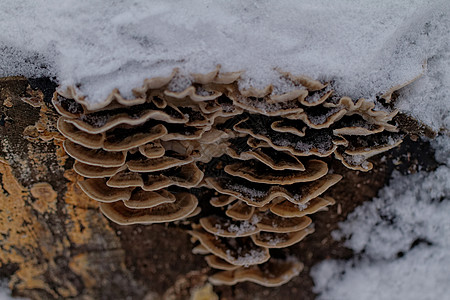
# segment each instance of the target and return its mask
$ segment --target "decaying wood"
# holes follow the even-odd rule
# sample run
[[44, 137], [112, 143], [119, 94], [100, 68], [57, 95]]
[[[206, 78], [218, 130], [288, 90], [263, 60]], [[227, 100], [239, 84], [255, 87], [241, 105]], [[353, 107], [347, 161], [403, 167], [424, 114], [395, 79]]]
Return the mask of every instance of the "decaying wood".
[[[374, 162], [374, 168], [371, 172], [363, 173], [348, 170], [337, 163], [330, 162], [339, 174], [344, 174], [344, 181], [332, 188], [330, 195], [336, 199], [337, 205], [313, 217], [317, 232], [299, 244], [279, 251], [278, 256], [294, 255], [306, 265], [305, 270], [296, 278], [287, 284], [277, 288], [266, 288], [250, 283], [243, 283], [233, 287], [215, 287], [213, 292], [207, 282], [207, 275], [210, 270], [202, 258], [191, 253], [192, 245], [185, 230], [189, 225], [181, 223], [177, 225], [121, 226], [109, 222], [100, 212], [96, 202], [86, 197], [76, 183], [81, 178], [72, 171], [73, 160], [68, 157], [61, 146], [63, 138], [54, 127], [58, 116], [49, 101], [56, 86], [47, 79], [31, 80], [21, 77], [0, 78], [0, 280], [5, 278], [14, 295], [28, 297], [32, 299], [59, 299], [63, 298], [86, 299], [192, 299], [207, 294], [209, 298], [218, 295], [222, 299], [248, 299], [248, 295], [256, 298], [288, 299], [292, 298], [313, 299], [312, 281], [308, 275], [310, 267], [317, 262], [329, 258], [345, 258], [351, 255], [350, 251], [331, 238], [330, 233], [359, 204], [375, 196], [379, 188], [383, 186], [394, 168], [407, 172], [413, 171], [419, 165], [428, 168], [436, 167], [431, 153], [423, 150], [429, 148], [426, 142], [419, 146], [408, 139], [400, 147]], [[408, 119], [407, 127], [418, 128], [412, 120]], [[407, 129], [416, 134], [425, 132], [419, 130]], [[198, 218], [209, 211], [205, 208]]]

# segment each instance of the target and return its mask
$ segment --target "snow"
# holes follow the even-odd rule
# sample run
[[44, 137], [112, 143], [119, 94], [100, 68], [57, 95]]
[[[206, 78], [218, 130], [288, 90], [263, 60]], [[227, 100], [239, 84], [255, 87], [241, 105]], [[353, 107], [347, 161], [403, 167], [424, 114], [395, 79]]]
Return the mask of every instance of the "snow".
[[298, 204], [297, 203], [297, 207], [299, 211], [303, 211], [308, 208], [309, 204], [309, 202], [303, 204], [302, 203]]
[[230, 250], [226, 250], [227, 259], [237, 265], [239, 265], [247, 267], [253, 265], [258, 264], [267, 259], [267, 253], [262, 248], [260, 249], [253, 249], [244, 253], [241, 253], [243, 249], [238, 247], [237, 252], [237, 257], [234, 256]]
[[11, 292], [8, 287], [6, 281], [0, 280], [0, 300], [22, 300], [20, 299], [25, 300], [28, 298], [23, 298], [13, 297], [11, 294]]
[[355, 251], [356, 255], [348, 261], [327, 260], [314, 267], [311, 273], [315, 282], [315, 291], [321, 294], [319, 299], [448, 299], [450, 276], [450, 197], [450, 136], [440, 136], [434, 143], [437, 160], [443, 164], [432, 172], [421, 172], [406, 176], [394, 173], [389, 185], [381, 190], [378, 197], [357, 208], [332, 236], [336, 239], [346, 238], [345, 245]]
[[411, 115], [441, 134], [433, 143], [436, 153], [436, 158], [442, 165], [431, 173], [422, 172], [406, 176], [394, 173], [390, 181], [390, 185], [381, 190], [378, 197], [356, 209], [332, 236], [336, 239], [346, 239], [345, 245], [355, 251], [355, 256], [347, 261], [327, 260], [315, 266], [311, 273], [315, 283], [315, 290], [321, 299], [447, 299], [450, 292], [450, 271], [448, 267], [450, 263], [450, 141], [449, 133], [450, 127], [450, 48], [448, 36], [450, 32], [449, 8], [444, 6], [441, 11], [434, 13], [432, 18], [423, 23], [411, 20], [408, 26], [397, 29], [404, 32], [399, 40], [405, 45], [409, 43], [411, 48], [406, 51], [420, 51], [428, 57], [423, 76], [402, 90], [395, 104], [400, 111]]
[[[422, 121], [436, 131], [443, 130], [450, 131], [450, 44], [450, 40], [444, 37], [442, 42], [446, 42], [446, 53], [439, 53], [429, 59], [426, 74], [410, 86], [404, 88], [397, 103], [398, 108], [403, 112], [405, 112]], [[450, 25], [446, 30], [450, 33]]]
[[[208, 73], [221, 63], [223, 72], [244, 71], [239, 86], [243, 89], [274, 84], [274, 95], [291, 90], [293, 86], [280, 79], [277, 69], [325, 81], [333, 80], [335, 90], [354, 99], [364, 97], [372, 100], [393, 87], [423, 75], [403, 89], [396, 103], [397, 107], [444, 135], [450, 132], [450, 0], [314, 0], [251, 1], [201, 0], [184, 1], [176, 0], [131, 1], [109, 0], [78, 1], [72, 0], [60, 1], [4, 0], [0, 6], [0, 77], [20, 75], [31, 77], [50, 76], [63, 87], [73, 85], [93, 103], [101, 102], [115, 87], [125, 96], [130, 98], [132, 88], [141, 86], [145, 78], [170, 75], [174, 67], [180, 68], [182, 76], [171, 84], [170, 90], [180, 91], [190, 84], [189, 73]], [[449, 294], [450, 270], [450, 137], [441, 136], [434, 143], [437, 158], [443, 165], [433, 172], [402, 176], [394, 173], [389, 186], [383, 189], [377, 198], [356, 209], [333, 235], [336, 239], [347, 238], [346, 245], [355, 251], [356, 256], [348, 261], [328, 260], [315, 267], [312, 273], [320, 299], [447, 299]], [[248, 265], [262, 256], [260, 251], [238, 259]], [[238, 191], [258, 197], [265, 193], [239, 186]], [[0, 284], [0, 299], [10, 299], [4, 288]]]
[[239, 193], [240, 197], [248, 198], [253, 201], [255, 201], [267, 195], [267, 192], [248, 187], [240, 184], [227, 184], [226, 188]]
[[[17, 1], [7, 0], [2, 2], [0, 13], [0, 75], [54, 76], [62, 86], [75, 85], [93, 103], [102, 101], [113, 88], [119, 88], [123, 95], [131, 97], [131, 89], [142, 85], [144, 78], [169, 75], [174, 67], [179, 67], [184, 74], [210, 72], [220, 63], [224, 72], [245, 70], [241, 87], [261, 87], [269, 83], [276, 83], [276, 94], [291, 88], [280, 80], [275, 68], [324, 80], [333, 80], [339, 92], [355, 98], [362, 96], [372, 98], [396, 85], [406, 82], [424, 72], [423, 63], [428, 61], [425, 77], [415, 88], [422, 92], [414, 97], [418, 104], [441, 80], [432, 69], [434, 64], [440, 64], [443, 59], [448, 63], [449, 23], [448, 13], [450, 4], [448, 0], [381, 0], [377, 1], [349, 0], [224, 1], [199, 0], [187, 1], [174, 0], [134, 1], [104, 0], [87, 1]], [[182, 89], [182, 83], [174, 86], [175, 90]], [[430, 120], [434, 127], [442, 125]], [[406, 109], [419, 110], [406, 105]]]
[[238, 224], [231, 224], [228, 229], [228, 232], [233, 233], [234, 233], [238, 236], [245, 234], [249, 232], [252, 232], [256, 230], [256, 226], [255, 226], [247, 221], [243, 221]]
[[247, 221], [233, 222], [229, 220], [221, 224], [217, 223], [216, 223], [214, 227], [217, 231], [218, 234], [222, 234], [226, 231], [230, 233], [234, 233], [237, 236], [242, 236], [255, 231], [256, 229], [255, 223]]

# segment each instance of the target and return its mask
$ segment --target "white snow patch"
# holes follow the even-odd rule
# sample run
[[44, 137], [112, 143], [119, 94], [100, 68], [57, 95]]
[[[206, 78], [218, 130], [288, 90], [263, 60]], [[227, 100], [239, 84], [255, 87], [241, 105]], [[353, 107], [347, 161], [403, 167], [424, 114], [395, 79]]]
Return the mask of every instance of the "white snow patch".
[[335, 239], [347, 238], [345, 245], [354, 250], [357, 256], [348, 261], [339, 261], [333, 260], [325, 261], [313, 268], [312, 273], [315, 283], [315, 291], [320, 293], [320, 299], [447, 299], [450, 292], [450, 268], [450, 191], [450, 138], [441, 136], [434, 143], [437, 152], [435, 157], [443, 164], [433, 172], [423, 172], [406, 176], [394, 174], [389, 186], [380, 191], [379, 197], [358, 207], [345, 222], [340, 224], [340, 230], [332, 233]]
[[[446, 45], [446, 53], [437, 53], [428, 59], [426, 75], [419, 79], [411, 85], [406, 87], [402, 92], [396, 104], [401, 111], [407, 113], [420, 120], [436, 131], [443, 130], [450, 131], [450, 40], [444, 37], [443, 41]], [[450, 26], [447, 25], [446, 31], [450, 33]], [[450, 20], [450, 15], [446, 17]]]
[[297, 207], [299, 211], [303, 211], [308, 208], [309, 204], [309, 202], [305, 203], [301, 203], [297, 204]]
[[250, 251], [243, 254], [240, 253], [242, 249], [243, 248], [238, 248], [238, 254], [237, 252], [238, 257], [233, 256], [231, 251], [230, 250], [226, 250], [227, 259], [235, 264], [240, 265], [247, 267], [251, 265], [259, 264], [260, 263], [265, 259], [266, 259], [266, 254], [264, 250], [262, 249], [254, 250], [250, 250]]
[[255, 226], [247, 221], [244, 221], [237, 224], [231, 224], [228, 228], [228, 232], [233, 233], [234, 233], [238, 236], [245, 234], [249, 232], [252, 232], [256, 230], [256, 226]]
[[250, 199], [250, 200], [254, 201], [265, 196], [267, 193], [263, 191], [262, 191], [252, 188], [239, 184], [231, 184], [227, 185], [228, 189], [239, 192], [241, 197], [244, 195]]
[[[124, 96], [131, 96], [131, 89], [142, 85], [144, 78], [169, 75], [174, 67], [180, 67], [184, 73], [212, 71], [220, 62], [223, 72], [245, 70], [242, 88], [250, 86], [261, 87], [275, 82], [277, 93], [293, 88], [281, 81], [275, 68], [324, 80], [335, 80], [337, 90], [354, 98], [361, 96], [372, 98], [378, 93], [386, 91], [393, 86], [406, 82], [421, 73], [424, 61], [428, 60], [430, 67], [440, 62], [445, 55], [449, 39], [449, 1], [415, 0], [344, 0], [220, 1], [202, 0], [184, 1], [178, 0], [130, 1], [104, 0], [84, 1], [57, 1], [7, 0], [2, 2], [0, 13], [0, 75], [55, 76], [63, 86], [76, 84], [92, 103], [101, 102], [113, 88], [119, 88]], [[442, 79], [430, 68], [420, 90], [424, 93], [412, 99], [417, 103]]]
[[6, 281], [1, 281], [0, 279], [0, 300], [26, 300], [29, 298], [22, 298], [14, 297], [11, 295], [11, 291], [9, 289]]

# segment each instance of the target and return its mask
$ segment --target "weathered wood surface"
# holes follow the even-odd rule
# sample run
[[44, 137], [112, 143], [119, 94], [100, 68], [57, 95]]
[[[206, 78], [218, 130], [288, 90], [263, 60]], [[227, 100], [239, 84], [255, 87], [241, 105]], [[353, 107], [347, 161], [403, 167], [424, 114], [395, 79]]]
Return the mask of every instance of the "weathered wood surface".
[[[311, 266], [324, 259], [351, 257], [351, 251], [332, 239], [329, 233], [359, 204], [375, 196], [379, 188], [383, 186], [394, 168], [404, 172], [413, 172], [419, 167], [434, 168], [436, 164], [427, 143], [410, 141], [409, 137], [399, 148], [374, 161], [374, 169], [368, 173], [349, 171], [336, 162], [332, 163], [335, 170], [345, 178], [329, 192], [338, 202], [330, 210], [313, 216], [316, 232], [297, 245], [281, 250], [286, 255], [294, 255], [305, 264], [305, 270], [296, 278], [287, 284], [277, 288], [266, 288], [250, 283], [239, 284], [233, 287], [214, 287], [214, 292], [208, 291], [207, 278], [210, 270], [201, 256], [191, 254], [192, 244], [185, 230], [190, 224], [141, 226], [120, 226], [109, 222], [99, 211], [96, 203], [85, 196], [75, 183], [80, 179], [71, 169], [73, 161], [65, 153], [61, 146], [61, 137], [55, 127], [57, 115], [49, 102], [56, 86], [47, 79], [37, 80], [28, 80], [22, 77], [0, 78], [0, 279], [6, 279], [14, 295], [38, 299], [190, 299], [199, 290], [211, 295], [216, 294], [222, 299], [259, 299], [314, 299], [313, 283], [308, 274]], [[401, 115], [398, 119], [409, 132], [420, 134], [431, 134], [426, 128]]]

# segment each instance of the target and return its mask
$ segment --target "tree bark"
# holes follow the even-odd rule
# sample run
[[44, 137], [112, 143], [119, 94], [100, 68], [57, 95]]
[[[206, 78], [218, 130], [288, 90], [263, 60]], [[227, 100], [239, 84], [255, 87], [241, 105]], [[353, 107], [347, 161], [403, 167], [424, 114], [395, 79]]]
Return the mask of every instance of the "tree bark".
[[[28, 79], [21, 77], [0, 78], [0, 278], [7, 280], [13, 295], [39, 299], [190, 299], [199, 290], [208, 291], [207, 278], [211, 271], [202, 256], [191, 254], [192, 245], [186, 230], [190, 225], [186, 223], [163, 225], [144, 225], [121, 226], [111, 223], [100, 212], [96, 202], [84, 195], [76, 183], [81, 179], [72, 169], [73, 160], [66, 155], [61, 145], [63, 139], [55, 127], [58, 116], [50, 101], [56, 85], [48, 79]], [[348, 258], [353, 254], [339, 242], [332, 240], [330, 233], [356, 206], [376, 196], [377, 192], [386, 182], [394, 168], [404, 172], [413, 172], [420, 167], [432, 170], [436, 165], [428, 143], [407, 139], [400, 147], [373, 160], [374, 167], [371, 172], [365, 173], [348, 170], [337, 162], [330, 162], [337, 172], [344, 175], [344, 180], [330, 190], [329, 195], [336, 199], [337, 204], [326, 211], [313, 216], [316, 232], [298, 244], [280, 251], [282, 255], [294, 255], [305, 264], [305, 268], [300, 275], [287, 284], [277, 288], [266, 288], [250, 283], [244, 283], [231, 287], [223, 286], [215, 287], [213, 292], [223, 299], [248, 299], [249, 295], [255, 299], [314, 299], [313, 283], [308, 274], [311, 267], [321, 260], [333, 258]], [[403, 125], [403, 129], [415, 134], [432, 134], [424, 127], [404, 115], [398, 118]]]

